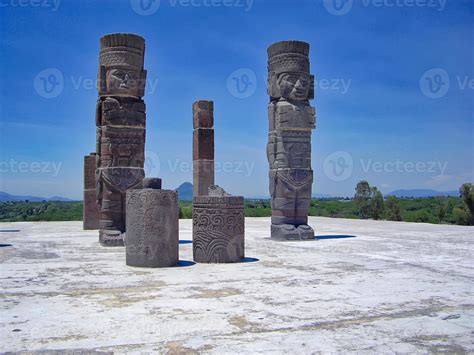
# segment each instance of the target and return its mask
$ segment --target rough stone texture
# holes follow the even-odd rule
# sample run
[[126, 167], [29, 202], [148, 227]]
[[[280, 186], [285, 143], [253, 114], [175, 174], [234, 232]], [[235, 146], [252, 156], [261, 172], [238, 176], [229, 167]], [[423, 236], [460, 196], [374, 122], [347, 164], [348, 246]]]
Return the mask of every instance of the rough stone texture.
[[207, 195], [208, 190], [210, 186], [214, 185], [214, 160], [197, 160], [193, 162], [193, 195], [198, 196]]
[[143, 187], [144, 189], [148, 188], [153, 189], [161, 189], [162, 185], [162, 181], [161, 178], [145, 178], [143, 181]]
[[213, 114], [214, 106], [213, 101], [200, 100], [193, 103], [193, 129], [202, 128], [214, 128], [214, 119]]
[[143, 68], [145, 45], [144, 39], [138, 35], [118, 33], [104, 36], [100, 41], [100, 60], [98, 82], [99, 98], [97, 104], [96, 116], [97, 134], [97, 150], [98, 154], [96, 176], [97, 185], [96, 189], [99, 208], [99, 240], [102, 245], [109, 246], [122, 246], [125, 229], [125, 193], [127, 189], [140, 188], [144, 177], [144, 158], [146, 111], [145, 103], [141, 98], [144, 94], [146, 78], [146, 72]]
[[302, 240], [314, 238], [314, 230], [307, 224], [313, 178], [313, 172], [311, 168], [311, 131], [315, 126], [315, 111], [308, 101], [314, 97], [314, 77], [310, 75], [309, 52], [309, 46], [306, 42], [294, 41], [276, 42], [268, 48], [268, 93], [270, 97], [270, 102], [268, 107], [269, 129], [269, 135], [267, 147], [267, 155], [270, 169], [269, 173], [272, 214], [271, 237], [280, 240]]
[[[474, 353], [472, 334], [474, 330], [473, 270], [474, 250], [473, 227], [309, 217], [309, 224], [317, 227], [318, 241], [276, 243], [269, 240], [270, 218], [246, 218], [246, 255], [260, 261], [234, 264], [196, 264], [192, 266], [161, 269], [139, 269], [126, 266], [124, 249], [102, 249], [96, 242], [96, 232], [82, 230], [82, 222], [38, 222], [0, 223], [0, 229], [20, 229], [19, 233], [0, 233], [3, 243], [13, 246], [0, 248], [2, 291], [0, 326], [1, 351], [94, 350], [121, 353], [286, 353], [290, 354], [331, 353]], [[183, 242], [191, 240], [192, 220], [180, 220], [180, 251], [181, 265], [192, 259], [192, 244]], [[349, 234], [356, 238], [336, 237]]]
[[193, 185], [193, 196], [197, 196], [206, 195], [209, 187], [214, 184], [214, 132], [213, 101], [200, 100], [193, 103]]
[[[147, 267], [167, 267], [174, 266], [178, 262], [179, 246], [179, 227], [178, 220], [179, 216], [178, 197], [176, 191], [156, 189], [152, 188], [142, 188], [144, 189], [127, 190], [126, 214], [127, 212], [126, 225], [127, 234], [125, 239], [126, 251], [126, 264], [130, 266]], [[144, 186], [157, 186], [158, 180], [145, 179]]]
[[244, 199], [240, 196], [231, 196], [218, 186], [210, 186], [208, 196], [198, 196], [193, 198], [193, 260], [200, 263], [229, 263], [241, 261], [244, 256]]
[[84, 157], [84, 181], [83, 204], [83, 228], [86, 230], [95, 230], [99, 229], [99, 221], [98, 208], [96, 196], [95, 170], [96, 168], [96, 153], [92, 153]]

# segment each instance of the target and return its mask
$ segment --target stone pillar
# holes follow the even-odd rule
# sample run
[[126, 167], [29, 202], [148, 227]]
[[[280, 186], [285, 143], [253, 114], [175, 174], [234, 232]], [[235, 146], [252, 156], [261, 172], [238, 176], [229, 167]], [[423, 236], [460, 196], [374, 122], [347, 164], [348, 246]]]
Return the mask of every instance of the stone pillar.
[[310, 206], [313, 177], [313, 172], [311, 166], [311, 132], [315, 127], [315, 109], [310, 106], [309, 100], [314, 98], [314, 77], [310, 75], [309, 44], [298, 41], [284, 41], [275, 43], [268, 48], [268, 93], [270, 97], [270, 102], [268, 107], [269, 129], [269, 136], [267, 148], [267, 154], [270, 170], [269, 175], [272, 212], [271, 224], [271, 237], [280, 240], [301, 240], [314, 238], [314, 231], [308, 224], [308, 211]]
[[143, 182], [143, 189], [132, 189], [127, 191], [126, 208], [127, 217], [126, 222], [126, 230], [127, 230], [125, 242], [126, 248], [126, 264], [130, 266], [145, 267], [169, 267], [177, 264], [179, 255], [179, 212], [177, 191], [171, 190], [161, 190], [161, 179], [145, 179]]
[[99, 96], [96, 113], [97, 137], [97, 152], [96, 187], [99, 210], [99, 242], [105, 246], [124, 246], [123, 235], [125, 231], [125, 194], [128, 189], [135, 188], [140, 188], [144, 177], [144, 155], [146, 115], [145, 104], [143, 100], [146, 78], [146, 72], [143, 68], [144, 62], [145, 42], [142, 37], [132, 34], [117, 33], [104, 36], [100, 41], [100, 53], [98, 83]]
[[202, 263], [229, 263], [238, 262], [244, 258], [244, 227], [245, 223], [244, 212], [244, 199], [240, 196], [231, 196], [225, 193], [223, 189], [217, 186], [211, 186], [207, 196], [196, 196], [193, 200], [193, 258], [195, 262]]
[[99, 229], [99, 222], [98, 209], [96, 197], [95, 170], [96, 168], [96, 153], [92, 153], [84, 157], [84, 182], [83, 205], [83, 230], [94, 230]]
[[209, 186], [214, 185], [214, 129], [213, 102], [201, 100], [193, 103], [193, 125], [194, 129], [193, 134], [193, 196], [207, 195]]

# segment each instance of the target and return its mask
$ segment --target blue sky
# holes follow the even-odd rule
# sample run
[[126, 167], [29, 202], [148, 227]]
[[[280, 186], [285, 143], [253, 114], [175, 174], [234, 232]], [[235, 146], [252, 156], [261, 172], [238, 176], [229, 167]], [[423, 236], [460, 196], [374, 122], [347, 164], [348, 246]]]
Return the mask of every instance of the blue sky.
[[[0, 98], [0, 190], [14, 194], [57, 195], [78, 199], [82, 197], [83, 156], [95, 149], [95, 106], [97, 92], [93, 84], [97, 74], [100, 36], [114, 32], [133, 32], [146, 38], [145, 66], [148, 71], [147, 103], [147, 174], [164, 178], [164, 188], [175, 188], [184, 181], [192, 181], [192, 101], [211, 98], [215, 103], [216, 182], [232, 193], [248, 196], [268, 195], [268, 169], [265, 150], [267, 135], [266, 48], [275, 41], [291, 39], [305, 40], [311, 44], [311, 69], [317, 79], [316, 97], [312, 104], [317, 109], [317, 128], [313, 134], [314, 193], [352, 196], [356, 182], [364, 178], [385, 192], [401, 188], [432, 188], [438, 190], [456, 190], [464, 182], [474, 180], [473, 113], [474, 68], [473, 53], [474, 1], [448, 0], [253, 0], [163, 0], [153, 3], [137, 0], [0, 0], [1, 93]], [[50, 93], [44, 83], [52, 75], [55, 90]]]

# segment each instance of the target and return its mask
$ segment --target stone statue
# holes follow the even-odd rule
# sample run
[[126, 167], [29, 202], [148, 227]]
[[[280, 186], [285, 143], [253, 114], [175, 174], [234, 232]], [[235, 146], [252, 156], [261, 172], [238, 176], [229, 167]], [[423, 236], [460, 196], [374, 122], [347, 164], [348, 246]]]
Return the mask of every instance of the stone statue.
[[269, 129], [269, 135], [267, 147], [267, 155], [270, 169], [269, 173], [272, 214], [271, 223], [271, 237], [280, 240], [302, 240], [314, 238], [314, 231], [308, 224], [308, 211], [310, 206], [313, 177], [313, 172], [311, 166], [311, 133], [315, 126], [315, 109], [310, 106], [309, 100], [314, 98], [314, 77], [310, 74], [309, 51], [309, 44], [298, 41], [285, 41], [275, 43], [268, 48], [268, 93], [270, 97], [270, 102], [268, 107]]
[[144, 177], [144, 160], [145, 126], [146, 121], [145, 104], [143, 100], [147, 72], [143, 69], [144, 61], [145, 42], [142, 37], [132, 34], [117, 33], [104, 36], [100, 41], [100, 53], [98, 81], [99, 98], [97, 104], [96, 115], [97, 137], [96, 176], [96, 189], [99, 212], [99, 240], [102, 245], [109, 246], [124, 246], [123, 235], [125, 231], [125, 193], [127, 189], [140, 188]]

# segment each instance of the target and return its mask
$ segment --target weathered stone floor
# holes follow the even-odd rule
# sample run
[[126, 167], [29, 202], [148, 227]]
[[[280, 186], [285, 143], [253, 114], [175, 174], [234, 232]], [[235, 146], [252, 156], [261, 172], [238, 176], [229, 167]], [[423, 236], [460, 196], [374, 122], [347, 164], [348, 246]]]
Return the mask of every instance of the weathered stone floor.
[[[260, 259], [229, 265], [207, 265], [182, 262], [182, 266], [165, 269], [142, 269], [126, 267], [124, 249], [99, 247], [96, 231], [81, 231], [81, 222], [0, 223], [0, 230], [14, 229], [20, 232], [0, 232], [0, 243], [12, 245], [0, 247], [0, 271], [2, 282], [0, 331], [0, 351], [41, 350], [95, 350], [121, 352], [169, 352], [173, 353], [208, 352], [252, 352], [297, 353], [332, 352], [404, 353], [413, 352], [473, 352], [474, 308], [474, 227], [467, 227], [322, 218], [311, 218], [310, 224], [323, 239], [306, 242], [277, 242], [269, 240], [269, 218], [247, 218], [246, 223], [247, 257]], [[191, 239], [191, 220], [181, 220], [180, 225], [180, 260], [192, 261], [192, 244], [184, 242]]]

